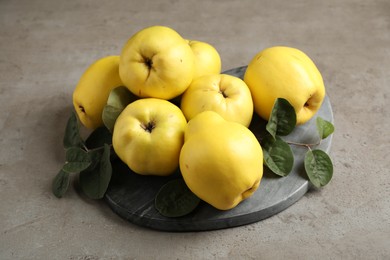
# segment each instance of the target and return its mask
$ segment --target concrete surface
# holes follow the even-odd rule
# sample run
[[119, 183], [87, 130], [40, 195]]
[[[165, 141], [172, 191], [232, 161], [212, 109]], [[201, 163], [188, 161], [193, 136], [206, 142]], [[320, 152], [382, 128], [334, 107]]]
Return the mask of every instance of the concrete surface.
[[[0, 218], [0, 259], [390, 259], [390, 222], [389, 139], [390, 25], [390, 4], [389, 0], [269, 1], [248, 0], [236, 1], [176, 0], [166, 1], [106, 1], [0, 0], [0, 7]], [[214, 45], [221, 55], [224, 69], [246, 65], [255, 54], [264, 48], [275, 45], [285, 45], [299, 48], [313, 58], [323, 75], [334, 110], [336, 130], [331, 155], [334, 162], [334, 177], [330, 184], [321, 190], [312, 190], [294, 205], [277, 215], [255, 224], [218, 231], [194, 233], [165, 233], [138, 227], [119, 218], [101, 201], [92, 201], [85, 198], [73, 183], [64, 199], [56, 199], [51, 192], [51, 181], [64, 162], [64, 151], [61, 145], [65, 124], [72, 108], [72, 91], [81, 74], [92, 61], [105, 55], [118, 54], [127, 38], [141, 28], [162, 23], [175, 29], [187, 38], [203, 40]]]

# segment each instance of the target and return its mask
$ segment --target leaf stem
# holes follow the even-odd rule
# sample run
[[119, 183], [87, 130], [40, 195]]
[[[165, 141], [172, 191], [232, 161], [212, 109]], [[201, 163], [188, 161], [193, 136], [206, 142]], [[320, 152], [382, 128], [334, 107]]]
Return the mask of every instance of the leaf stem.
[[[100, 150], [104, 149], [104, 145], [102, 146], [91, 149], [88, 149], [84, 144], [84, 147], [86, 151], [87, 152], [91, 152]], [[111, 148], [114, 146], [111, 144], [106, 144]]]
[[320, 144], [321, 143], [321, 139], [319, 142], [310, 144], [302, 143], [295, 142], [289, 141], [287, 141], [285, 142], [291, 145], [299, 146], [303, 146], [309, 149], [310, 151], [312, 146], [316, 146]]
[[89, 152], [90, 151], [87, 146], [86, 146], [84, 142], [82, 142], [83, 149], [87, 152]]

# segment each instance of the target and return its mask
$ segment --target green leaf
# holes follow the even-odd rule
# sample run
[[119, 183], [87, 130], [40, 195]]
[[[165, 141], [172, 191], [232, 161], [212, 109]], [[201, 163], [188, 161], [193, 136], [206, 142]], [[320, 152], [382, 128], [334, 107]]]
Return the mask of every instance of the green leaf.
[[167, 182], [159, 191], [156, 196], [155, 201], [155, 206], [160, 214], [166, 217], [180, 217], [186, 215], [190, 213], [199, 205], [200, 199], [194, 194], [191, 191], [187, 186], [183, 179], [178, 179]]
[[69, 186], [70, 180], [70, 175], [69, 173], [62, 170], [60, 170], [58, 174], [55, 177], [52, 183], [52, 191], [54, 195], [58, 198], [61, 198], [66, 192]]
[[86, 145], [88, 149], [93, 149], [97, 148], [105, 146], [103, 145], [106, 144], [112, 144], [112, 135], [110, 131], [105, 127], [104, 126], [96, 129], [89, 135], [85, 142]]
[[324, 151], [320, 150], [309, 150], [305, 156], [304, 163], [305, 169], [310, 181], [315, 187], [319, 188], [326, 185], [331, 179], [333, 175], [333, 166], [332, 162], [330, 158]]
[[132, 94], [125, 86], [121, 86], [116, 88], [111, 91], [107, 101], [107, 103], [103, 110], [102, 117], [103, 122], [106, 127], [112, 132], [117, 118], [127, 105], [139, 98]]
[[287, 176], [291, 171], [293, 167], [294, 161], [294, 156], [291, 147], [283, 140], [278, 136], [275, 137], [275, 140], [271, 135], [266, 135], [262, 141], [261, 145], [263, 149], [263, 155], [265, 164], [271, 171], [280, 176]]
[[73, 110], [72, 114], [68, 120], [66, 127], [64, 136], [63, 141], [63, 145], [67, 150], [67, 148], [76, 147], [82, 147], [83, 145], [83, 141], [81, 137], [79, 129], [80, 127], [76, 114]]
[[93, 170], [93, 169], [98, 166], [101, 160], [102, 156], [102, 155], [104, 151], [104, 147], [103, 145], [103, 149], [99, 149], [93, 150], [88, 151], [88, 154], [90, 158], [91, 162], [90, 166], [83, 171], [86, 171]]
[[113, 132], [114, 126], [117, 119], [123, 110], [124, 109], [120, 109], [113, 107], [109, 105], [105, 105], [104, 109], [102, 114], [103, 122], [106, 128], [111, 132]]
[[77, 173], [82, 171], [86, 169], [90, 166], [91, 162], [91, 159], [88, 153], [82, 149], [77, 147], [72, 147], [66, 150], [66, 162], [62, 169], [64, 171], [70, 173]]
[[334, 132], [334, 126], [331, 122], [327, 121], [320, 117], [317, 117], [316, 122], [317, 129], [320, 137], [322, 139], [328, 138], [327, 137]]
[[276, 135], [285, 136], [292, 132], [296, 125], [296, 114], [294, 109], [290, 103], [286, 99], [278, 98], [275, 102], [270, 117], [266, 126], [266, 130], [275, 138]]
[[95, 165], [97, 166], [88, 169], [84, 171], [80, 172], [79, 179], [81, 188], [88, 197], [92, 199], [102, 199], [107, 189], [111, 179], [112, 173], [112, 168], [110, 160], [110, 146], [105, 143], [103, 152], [100, 158], [100, 162]]

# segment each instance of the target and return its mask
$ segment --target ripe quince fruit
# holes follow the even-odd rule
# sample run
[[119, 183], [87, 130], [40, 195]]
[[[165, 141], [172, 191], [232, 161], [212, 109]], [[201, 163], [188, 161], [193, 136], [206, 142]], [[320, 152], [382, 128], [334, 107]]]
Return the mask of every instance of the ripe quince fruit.
[[203, 75], [218, 74], [221, 72], [221, 59], [219, 54], [215, 47], [208, 43], [202, 41], [192, 40], [187, 40], [187, 41], [193, 52], [195, 56], [194, 80], [195, 79]]
[[182, 96], [181, 103], [181, 108], [188, 121], [190, 120], [198, 114], [204, 111], [210, 110], [216, 112], [226, 120], [236, 122], [248, 127], [251, 121], [253, 114], [253, 103], [250, 90], [244, 81], [237, 77], [225, 74], [214, 74], [202, 76], [194, 80]]
[[223, 210], [227, 210], [235, 207], [242, 201], [252, 195], [258, 189], [263, 173], [263, 154], [260, 144], [252, 132], [246, 127], [238, 123], [227, 121], [214, 111], [206, 111], [199, 114], [189, 121], [185, 133], [185, 140], [180, 155], [180, 170], [185, 181], [190, 190], [201, 199], [218, 209]]
[[119, 76], [119, 56], [108, 56], [100, 59], [91, 64], [81, 77], [73, 93], [73, 102], [74, 108], [82, 124], [87, 128], [94, 129], [103, 125], [102, 114], [105, 105], [112, 89], [123, 85], [123, 84]]
[[138, 174], [145, 175], [151, 175], [166, 176], [171, 174], [179, 167], [179, 156], [184, 140], [184, 132], [187, 122], [184, 116], [179, 108], [168, 101], [154, 98], [143, 98], [135, 101], [126, 106], [117, 119], [113, 131], [113, 148], [120, 159], [133, 171]]
[[193, 79], [194, 73], [194, 54], [186, 40], [181, 37], [176, 31], [168, 27], [162, 26], [152, 26], [139, 31], [130, 38], [124, 46], [120, 55], [120, 64], [119, 71], [121, 79], [131, 92], [140, 97], [150, 97], [164, 99], [168, 100], [180, 95], [187, 89]]
[[297, 124], [302, 124], [311, 119], [321, 106], [325, 95], [325, 88], [322, 76], [315, 64], [305, 53], [295, 48], [280, 46], [274, 46], [266, 49], [258, 53], [249, 63], [244, 76], [244, 80], [250, 89], [253, 97], [255, 111], [265, 120], [269, 120], [270, 115], [274, 104], [277, 98], [284, 98], [289, 101], [295, 110], [297, 118]]

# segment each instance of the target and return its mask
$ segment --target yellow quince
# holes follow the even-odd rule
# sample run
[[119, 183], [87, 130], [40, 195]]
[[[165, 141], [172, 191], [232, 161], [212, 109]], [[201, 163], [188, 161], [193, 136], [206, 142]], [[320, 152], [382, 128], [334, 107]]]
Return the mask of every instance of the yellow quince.
[[142, 29], [132, 36], [126, 43], [120, 55], [120, 64], [119, 71], [121, 79], [131, 92], [140, 97], [151, 97], [169, 100], [180, 95], [185, 91], [193, 79], [194, 73], [194, 54], [186, 40], [181, 37], [176, 31], [168, 27], [162, 26], [153, 26]]
[[325, 95], [325, 86], [321, 74], [316, 66], [310, 58], [303, 52], [295, 48], [280, 46], [264, 49], [256, 55], [249, 64], [244, 76], [244, 80], [250, 89], [254, 103], [254, 109], [263, 119], [268, 120], [275, 102], [276, 98], [284, 98], [289, 101], [295, 110], [297, 118], [297, 124], [302, 124], [311, 119], [321, 106]]
[[235, 207], [242, 201], [252, 195], [258, 189], [263, 173], [263, 154], [260, 144], [252, 132], [246, 127], [241, 124], [235, 122], [227, 121], [214, 111], [206, 111], [199, 114], [189, 121], [185, 133], [184, 145], [181, 150], [180, 157], [180, 170], [185, 181], [190, 190], [201, 199], [218, 209], [223, 210], [227, 210]]
[[123, 85], [119, 75], [119, 56], [108, 56], [100, 59], [91, 64], [81, 77], [73, 93], [73, 102], [74, 108], [82, 124], [87, 128], [94, 129], [103, 125], [102, 114], [105, 105], [112, 89]]

